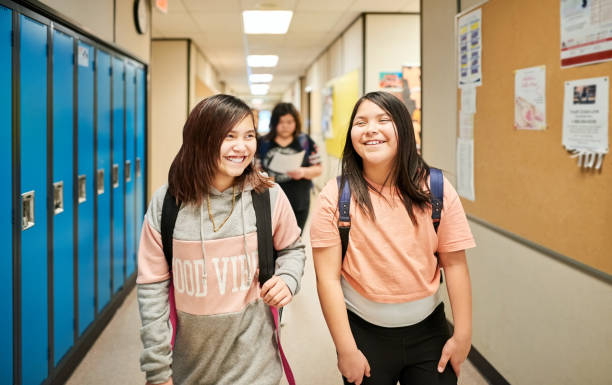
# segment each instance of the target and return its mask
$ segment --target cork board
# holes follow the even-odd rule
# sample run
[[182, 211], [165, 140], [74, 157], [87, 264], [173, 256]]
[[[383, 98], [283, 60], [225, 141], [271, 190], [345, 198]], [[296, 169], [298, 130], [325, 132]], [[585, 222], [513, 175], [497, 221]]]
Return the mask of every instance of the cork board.
[[[612, 75], [612, 62], [562, 69], [560, 65], [560, 0], [490, 0], [482, 5], [482, 85], [476, 88], [477, 98], [474, 119], [474, 160], [475, 202], [462, 199], [466, 213], [605, 273], [612, 274], [612, 153], [605, 156], [601, 171], [581, 170], [562, 146], [564, 81]], [[543, 131], [514, 130], [514, 70], [546, 65], [546, 109], [547, 129]], [[458, 90], [458, 105], [460, 105], [460, 90]]]

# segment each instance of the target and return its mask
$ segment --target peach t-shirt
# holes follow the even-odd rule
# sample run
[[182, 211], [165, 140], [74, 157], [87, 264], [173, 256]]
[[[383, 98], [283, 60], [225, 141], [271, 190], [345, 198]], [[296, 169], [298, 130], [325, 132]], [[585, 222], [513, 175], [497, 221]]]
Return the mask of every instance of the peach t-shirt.
[[[437, 235], [433, 227], [430, 207], [422, 211], [415, 207], [414, 212], [419, 226], [414, 226], [400, 198], [387, 187], [382, 190], [382, 196], [370, 190], [370, 196], [377, 219], [373, 221], [359, 209], [353, 195], [350, 208], [351, 226], [348, 248], [342, 266], [342, 276], [357, 292], [367, 299], [381, 303], [400, 303], [417, 300], [433, 295], [439, 289], [440, 273], [434, 252], [453, 252], [475, 247], [475, 243], [459, 198], [457, 193], [448, 180], [444, 178], [444, 204]], [[311, 243], [313, 248], [329, 247], [341, 244], [338, 228], [338, 188], [336, 178], [328, 182], [320, 194], [319, 201], [311, 222]], [[376, 186], [370, 181], [379, 191], [381, 186]]]

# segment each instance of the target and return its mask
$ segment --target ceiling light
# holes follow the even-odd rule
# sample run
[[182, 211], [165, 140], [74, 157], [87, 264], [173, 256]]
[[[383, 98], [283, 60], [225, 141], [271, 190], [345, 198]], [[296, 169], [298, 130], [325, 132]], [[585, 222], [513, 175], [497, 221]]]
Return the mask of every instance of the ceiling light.
[[273, 78], [273, 74], [251, 74], [249, 77], [249, 81], [252, 83], [266, 83], [271, 82]]
[[286, 34], [291, 21], [293, 12], [291, 11], [243, 11], [244, 34]]
[[264, 99], [262, 98], [253, 98], [251, 101], [254, 106], [259, 106], [263, 105], [264, 101]]
[[247, 55], [247, 63], [249, 67], [275, 67], [278, 62], [278, 55]]
[[252, 96], [253, 95], [265, 95], [268, 93], [269, 89], [269, 85], [267, 84], [254, 84], [250, 86]]

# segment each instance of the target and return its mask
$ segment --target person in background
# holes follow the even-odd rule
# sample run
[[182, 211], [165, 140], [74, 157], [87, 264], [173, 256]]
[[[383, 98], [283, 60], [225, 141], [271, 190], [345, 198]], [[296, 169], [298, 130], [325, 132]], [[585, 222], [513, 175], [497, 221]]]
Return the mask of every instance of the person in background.
[[[474, 247], [475, 243], [458, 195], [448, 180], [443, 179], [443, 206], [436, 234], [432, 217], [430, 182], [430, 168], [417, 152], [412, 120], [406, 107], [398, 98], [386, 92], [372, 92], [359, 99], [352, 112], [343, 154], [341, 180], [330, 180], [321, 192], [318, 207], [312, 214], [311, 239], [320, 304], [337, 351], [338, 366], [346, 384], [390, 385], [401, 384], [456, 384], [460, 369], [470, 350], [472, 326], [471, 289], [465, 250]], [[351, 193], [349, 213], [351, 226], [346, 253], [343, 258], [339, 216], [339, 185], [349, 184]], [[441, 266], [444, 270], [454, 322], [454, 333], [450, 335], [440, 294]]]
[[[310, 193], [312, 186], [312, 179], [322, 174], [321, 159], [314, 141], [306, 134], [301, 132], [301, 126], [299, 114], [294, 106], [290, 103], [278, 103], [273, 110], [270, 119], [270, 132], [259, 140], [258, 151], [258, 156], [261, 168], [278, 183], [287, 196], [295, 214], [299, 227], [303, 230], [308, 216], [310, 205]], [[301, 167], [286, 173], [277, 172], [269, 167], [273, 158], [279, 154], [290, 155], [305, 152]]]

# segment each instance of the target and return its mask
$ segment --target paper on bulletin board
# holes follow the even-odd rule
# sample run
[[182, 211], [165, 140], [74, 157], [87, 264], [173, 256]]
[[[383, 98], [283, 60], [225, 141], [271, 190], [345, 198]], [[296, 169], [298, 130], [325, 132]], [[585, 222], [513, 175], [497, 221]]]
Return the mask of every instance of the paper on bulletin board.
[[474, 175], [474, 141], [470, 139], [457, 138], [457, 191], [460, 196], [475, 202]]
[[583, 65], [612, 60], [612, 0], [561, 0], [561, 8], [560, 12], [561, 22], [561, 67]]
[[546, 129], [546, 71], [545, 66], [539, 66], [517, 70], [515, 72], [515, 117], [514, 128], [521, 130], [542, 130]]
[[482, 12], [480, 8], [458, 18], [458, 59], [459, 69], [458, 86], [461, 87], [472, 85], [477, 86], [482, 85]]
[[476, 113], [476, 87], [472, 86], [464, 86], [461, 90], [461, 111], [467, 113]]
[[333, 102], [333, 88], [330, 86], [322, 89], [322, 99], [323, 103], [322, 108], [322, 131], [324, 139], [329, 139], [333, 137], [332, 126]]
[[609, 77], [599, 77], [565, 82], [562, 144], [569, 151], [573, 151], [575, 155], [579, 157], [579, 166], [582, 166], [583, 157], [587, 156], [587, 163], [584, 167], [594, 167], [598, 169], [601, 164], [603, 155], [608, 153], [609, 149], [608, 134], [609, 110]]
[[460, 138], [469, 139], [473, 139], [474, 123], [474, 114], [461, 111], [460, 114], [460, 122], [459, 120], [460, 128]]

